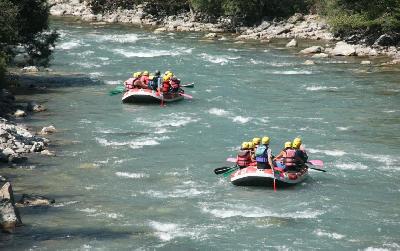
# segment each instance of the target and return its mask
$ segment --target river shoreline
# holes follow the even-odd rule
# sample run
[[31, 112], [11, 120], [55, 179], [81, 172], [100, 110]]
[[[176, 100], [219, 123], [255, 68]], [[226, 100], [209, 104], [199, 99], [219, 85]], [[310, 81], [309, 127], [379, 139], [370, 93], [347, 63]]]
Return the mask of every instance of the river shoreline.
[[86, 1], [62, 0], [48, 0], [49, 4], [51, 5], [50, 14], [54, 16], [75, 16], [86, 22], [97, 24], [116, 23], [131, 24], [149, 28], [156, 32], [210, 32], [204, 37], [208, 39], [225, 39], [223, 33], [230, 33], [234, 35], [238, 43], [253, 40], [267, 43], [275, 39], [287, 39], [287, 47], [298, 47], [298, 39], [303, 39], [321, 41], [319, 46], [315, 51], [315, 48], [305, 51], [298, 51], [302, 54], [317, 54], [313, 57], [358, 56], [365, 57], [388, 56], [393, 59], [384, 64], [396, 64], [400, 63], [400, 48], [392, 46], [383, 46], [386, 37], [383, 35], [371, 46], [363, 44], [350, 44], [340, 40], [333, 35], [330, 31], [330, 27], [323, 18], [317, 15], [303, 15], [298, 13], [283, 21], [263, 21], [260, 25], [252, 27], [235, 26], [229, 18], [220, 18], [214, 23], [207, 23], [197, 20], [197, 18], [189, 12], [173, 16], [161, 17], [156, 16], [146, 13], [146, 5], [138, 5], [133, 9], [128, 10], [119, 8], [115, 11], [102, 14], [94, 14], [88, 6]]

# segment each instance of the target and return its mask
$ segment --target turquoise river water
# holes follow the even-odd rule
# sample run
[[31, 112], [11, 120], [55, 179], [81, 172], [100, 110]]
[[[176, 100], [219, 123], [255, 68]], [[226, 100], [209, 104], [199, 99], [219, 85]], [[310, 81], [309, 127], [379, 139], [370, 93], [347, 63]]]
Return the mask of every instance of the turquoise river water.
[[[400, 250], [400, 95], [400, 68], [375, 66], [386, 59], [380, 58], [372, 59], [373, 65], [360, 65], [362, 58], [337, 58], [317, 59], [315, 65], [302, 65], [307, 58], [295, 53], [300, 49], [285, 49], [285, 41], [276, 41], [270, 44], [238, 43], [231, 39], [212, 41], [203, 40], [201, 33], [157, 33], [124, 25], [90, 25], [58, 18], [51, 23], [61, 34], [51, 68], [55, 71], [70, 74], [80, 73], [96, 81], [72, 86], [58, 86], [33, 95], [22, 96], [45, 104], [49, 111], [29, 117], [27, 125], [36, 128], [53, 124], [59, 132], [48, 137], [52, 142], [49, 149], [56, 152], [56, 157], [31, 156], [28, 163], [2, 172], [12, 178], [16, 194], [33, 193], [56, 199], [56, 204], [47, 208], [22, 208], [21, 212], [24, 225], [14, 235], [1, 237], [0, 249], [9, 250], [309, 250]], [[213, 173], [214, 168], [229, 165], [224, 159], [234, 155], [242, 141], [266, 135], [270, 136], [273, 153], [277, 154], [285, 141], [301, 136], [311, 159], [322, 159], [327, 173], [312, 171], [305, 182], [297, 186], [284, 189], [237, 187]], [[122, 104], [120, 95], [108, 97], [107, 92], [129, 77], [132, 71], [141, 70], [172, 70], [185, 82], [195, 82], [195, 88], [185, 90], [195, 98], [165, 106]]]

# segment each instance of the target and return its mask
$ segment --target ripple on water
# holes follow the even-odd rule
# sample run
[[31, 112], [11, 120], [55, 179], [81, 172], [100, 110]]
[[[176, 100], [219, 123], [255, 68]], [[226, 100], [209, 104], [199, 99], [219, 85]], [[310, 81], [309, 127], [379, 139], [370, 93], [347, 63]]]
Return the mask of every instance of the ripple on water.
[[120, 177], [135, 179], [139, 179], [143, 178], [147, 177], [146, 178], [150, 176], [149, 174], [141, 173], [137, 173], [121, 172], [116, 172], [115, 174]]

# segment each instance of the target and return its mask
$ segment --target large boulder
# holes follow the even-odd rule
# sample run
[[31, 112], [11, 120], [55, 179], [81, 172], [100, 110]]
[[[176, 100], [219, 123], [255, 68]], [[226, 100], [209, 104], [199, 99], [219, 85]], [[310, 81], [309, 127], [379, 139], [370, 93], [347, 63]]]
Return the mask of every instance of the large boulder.
[[332, 55], [337, 56], [356, 56], [356, 51], [354, 46], [346, 43], [346, 42], [341, 41], [339, 42], [338, 42], [331, 52]]
[[400, 34], [383, 34], [375, 41], [374, 45], [377, 46], [390, 46], [397, 45], [400, 41]]
[[320, 46], [312, 46], [307, 48], [306, 48], [300, 51], [301, 54], [309, 54], [320, 53], [324, 51], [324, 48]]
[[12, 188], [11, 183], [1, 176], [0, 177], [0, 227], [3, 232], [9, 233], [13, 233], [16, 227], [22, 224], [22, 222], [18, 210], [15, 206], [13, 192]]

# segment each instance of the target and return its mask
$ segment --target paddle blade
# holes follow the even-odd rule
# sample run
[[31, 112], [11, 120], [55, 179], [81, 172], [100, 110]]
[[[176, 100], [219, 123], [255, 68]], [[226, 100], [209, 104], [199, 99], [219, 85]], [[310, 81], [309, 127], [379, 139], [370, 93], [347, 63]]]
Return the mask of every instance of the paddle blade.
[[184, 93], [179, 93], [180, 95], [186, 98], [190, 99], [194, 98], [192, 96]]
[[123, 85], [119, 85], [121, 86], [118, 86], [111, 90], [109, 93], [110, 96], [116, 95], [124, 92], [125, 91], [125, 87]]
[[221, 174], [225, 173], [229, 171], [233, 168], [236, 168], [234, 167], [222, 167], [214, 169], [214, 173], [218, 175]]
[[322, 169], [311, 167], [309, 167], [309, 168], [314, 170], [323, 172], [327, 172], [327, 171]]
[[180, 86], [182, 87], [189, 88], [193, 88], [194, 86], [194, 82], [192, 83], [185, 83], [182, 85]]
[[236, 171], [239, 167], [235, 166], [237, 167], [234, 167], [226, 172], [224, 173], [223, 174], [224, 177], [228, 177], [229, 176]]
[[324, 165], [323, 161], [321, 160], [310, 160], [307, 162], [313, 165], [323, 167]]
[[237, 159], [233, 157], [230, 157], [225, 160], [228, 162], [236, 163]]

